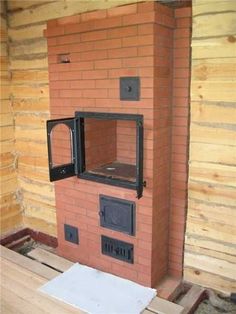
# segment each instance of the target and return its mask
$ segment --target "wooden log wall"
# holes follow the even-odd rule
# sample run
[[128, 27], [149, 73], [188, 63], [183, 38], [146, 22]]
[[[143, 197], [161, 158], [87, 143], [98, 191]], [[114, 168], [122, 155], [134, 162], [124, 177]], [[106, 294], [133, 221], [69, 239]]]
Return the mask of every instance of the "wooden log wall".
[[236, 146], [236, 84], [235, 80], [236, 68], [236, 1], [193, 0], [192, 71], [191, 98], [190, 152], [188, 196], [188, 210], [184, 266], [184, 276], [186, 280], [229, 293], [236, 290]]
[[19, 195], [17, 192], [16, 162], [14, 152], [14, 131], [13, 114], [10, 99], [10, 78], [8, 70], [8, 39], [7, 35], [6, 12], [5, 2], [1, 1], [0, 3], [1, 13], [0, 38], [1, 39], [0, 62], [1, 95], [0, 96], [0, 132], [1, 136], [0, 141], [1, 146], [0, 151], [0, 225], [1, 236], [12, 231], [21, 225], [21, 216], [19, 203], [17, 199]]
[[[235, 202], [236, 188], [235, 155], [236, 132], [235, 121], [235, 62], [236, 40], [235, 19], [236, 3], [232, 0], [193, 0], [193, 31], [192, 54], [191, 120], [188, 213], [186, 237], [184, 275], [187, 280], [227, 292], [235, 290], [235, 256], [236, 252], [235, 221], [236, 206]], [[8, 33], [10, 44], [11, 99], [14, 112], [15, 133], [16, 143], [14, 148], [13, 121], [11, 108], [8, 101], [8, 96], [1, 96], [3, 121], [8, 120], [1, 135], [3, 143], [2, 158], [2, 168], [4, 175], [0, 176], [6, 190], [3, 200], [7, 209], [11, 208], [12, 213], [6, 211], [6, 222], [10, 219], [12, 227], [20, 223], [19, 208], [15, 202], [16, 192], [21, 201], [21, 207], [24, 212], [24, 224], [32, 228], [52, 235], [56, 234], [55, 221], [55, 208], [53, 184], [48, 182], [48, 174], [45, 123], [49, 116], [47, 48], [43, 33], [47, 20], [93, 10], [134, 2], [135, 0], [80, 1], [66, 0], [8, 0]], [[1, 76], [5, 76], [6, 61], [7, 57], [5, 40], [1, 38]], [[5, 19], [1, 16], [1, 33], [4, 37], [6, 33]], [[18, 190], [14, 171], [16, 161], [18, 162]], [[7, 78], [3, 84], [8, 85]]]
[[8, 12], [8, 31], [10, 43], [9, 47], [10, 59], [10, 68], [12, 81], [11, 88], [11, 94], [14, 113], [15, 131], [16, 143], [15, 147], [18, 160], [18, 187], [21, 194], [21, 205], [24, 212], [24, 225], [37, 230], [52, 235], [56, 235], [55, 199], [54, 198], [54, 185], [49, 183], [45, 123], [49, 116], [48, 64], [47, 57], [47, 47], [46, 40], [43, 36], [43, 30], [46, 29], [46, 22], [51, 19], [65, 16], [69, 16], [83, 12], [112, 7], [138, 1], [132, 0], [103, 0], [97, 1], [49, 0], [7, 0]]

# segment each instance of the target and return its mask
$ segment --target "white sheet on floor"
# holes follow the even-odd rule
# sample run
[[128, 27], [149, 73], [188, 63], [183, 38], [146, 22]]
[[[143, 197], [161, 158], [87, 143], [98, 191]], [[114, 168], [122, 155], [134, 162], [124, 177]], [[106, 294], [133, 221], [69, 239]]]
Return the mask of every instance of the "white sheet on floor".
[[95, 314], [137, 314], [144, 310], [145, 308], [156, 295], [156, 290], [142, 286], [136, 283], [86, 266], [76, 263], [70, 269], [43, 285], [39, 290], [53, 297], [82, 310], [88, 313]]

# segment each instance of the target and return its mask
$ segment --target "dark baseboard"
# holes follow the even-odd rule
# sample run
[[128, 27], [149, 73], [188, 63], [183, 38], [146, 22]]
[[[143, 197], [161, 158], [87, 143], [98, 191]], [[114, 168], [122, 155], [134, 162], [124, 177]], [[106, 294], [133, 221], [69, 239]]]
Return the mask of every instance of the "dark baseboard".
[[29, 236], [35, 241], [36, 241], [54, 248], [56, 248], [58, 244], [57, 238], [44, 233], [33, 230], [29, 228], [24, 228], [0, 239], [0, 244], [4, 246], [6, 246], [15, 241], [19, 240], [24, 237]]

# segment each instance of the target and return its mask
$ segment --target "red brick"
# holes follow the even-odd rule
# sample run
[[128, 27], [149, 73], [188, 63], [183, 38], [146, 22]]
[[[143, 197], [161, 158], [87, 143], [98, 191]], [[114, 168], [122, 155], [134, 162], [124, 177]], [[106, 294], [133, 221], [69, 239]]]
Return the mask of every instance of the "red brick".
[[188, 49], [190, 46], [190, 38], [188, 37], [184, 38], [179, 38], [174, 40], [174, 47], [177, 48], [183, 48], [187, 47]]
[[152, 226], [149, 225], [151, 224], [139, 223], [138, 226], [138, 230], [142, 232], [151, 233], [152, 233]]
[[181, 272], [182, 270], [182, 263], [170, 262], [169, 264], [169, 268], [173, 271], [174, 270], [178, 272]]
[[133, 57], [137, 56], [137, 48], [135, 47], [128, 47], [130, 48], [125, 48], [113, 49], [109, 50], [108, 53], [109, 58], [122, 58]]
[[181, 270], [176, 271], [176, 270], [171, 269], [169, 265], [169, 271], [168, 271], [170, 276], [172, 276], [176, 278], [182, 278], [183, 276], [183, 271], [181, 267]]
[[154, 86], [154, 82], [153, 78], [142, 78], [142, 87], [146, 87], [145, 88], [147, 87], [152, 88]]
[[175, 98], [173, 102], [173, 105], [176, 106], [185, 107], [189, 107], [189, 98], [177, 97], [179, 98]]
[[86, 22], [73, 24], [69, 24], [64, 26], [65, 30], [65, 34], [67, 34], [82, 33], [88, 31], [96, 29], [94, 27], [94, 21], [90, 21]]
[[105, 29], [109, 28], [118, 27], [122, 26], [122, 17], [118, 16], [119, 17], [113, 17], [100, 20], [95, 20], [94, 23], [94, 29]]
[[187, 79], [183, 78], [175, 78], [173, 82], [174, 89], [176, 87], [184, 87], [189, 88], [189, 86], [190, 82], [188, 78]]
[[93, 60], [93, 61], [102, 59], [106, 59], [107, 57], [107, 50], [99, 50], [101, 51], [96, 51], [82, 52], [80, 55], [80, 59], [84, 61], [89, 60]]
[[55, 19], [47, 21], [47, 28], [49, 28], [54, 27], [58, 25], [57, 20], [58, 19]]
[[90, 51], [94, 49], [94, 43], [92, 42], [82, 42], [84, 43], [71, 44], [69, 50], [71, 54], [72, 57], [73, 53], [75, 53], [75, 54], [79, 55], [78, 53]]
[[71, 81], [71, 89], [78, 89], [95, 88], [95, 80], [74, 80], [76, 81]]
[[107, 30], [103, 30], [99, 31], [96, 31], [88, 32], [81, 34], [81, 40], [82, 42], [91, 41], [96, 41], [104, 39], [108, 38], [107, 37]]
[[122, 46], [125, 47], [142, 46], [149, 45], [153, 45], [154, 41], [154, 40], [152, 35], [143, 35], [141, 36], [137, 36], [122, 38]]
[[95, 11], [82, 13], [81, 16], [81, 21], [83, 22], [93, 20], [99, 19], [103, 19], [107, 17], [107, 10], [97, 10]]
[[191, 18], [187, 18], [189, 17], [185, 18], [180, 18], [176, 19], [176, 27], [179, 28], [183, 28], [190, 27], [191, 25]]
[[106, 40], [98, 41], [94, 43], [94, 48], [100, 50], [106, 49], [121, 48], [121, 39], [108, 39]]
[[53, 38], [48, 38], [47, 41], [48, 46], [55, 46], [57, 43], [57, 38], [51, 37]]
[[155, 3], [152, 1], [148, 2], [138, 3], [137, 8], [139, 13], [147, 12], [151, 11], [151, 12], [155, 11]]
[[[173, 197], [179, 199], [186, 199], [186, 191], [184, 190], [174, 190], [173, 193]], [[177, 230], [175, 229], [174, 229], [172, 230]], [[186, 174], [185, 177], [187, 176]]]
[[174, 66], [177, 68], [188, 68], [189, 70], [190, 64], [190, 60], [187, 58], [176, 58], [174, 62]]
[[173, 92], [174, 97], [184, 97], [182, 98], [186, 97], [186, 99], [189, 95], [189, 90], [183, 87], [178, 87], [180, 88], [175, 88]]
[[138, 25], [138, 34], [141, 35], [149, 35], [154, 34], [154, 24], [150, 24], [152, 23], [148, 24]]
[[184, 145], [182, 146], [187, 146], [188, 142], [188, 138], [185, 136], [174, 136], [172, 137], [173, 139], [173, 146]]
[[153, 66], [154, 62], [154, 59], [155, 58], [147, 56], [149, 57], [141, 57], [127, 58], [123, 59], [123, 66], [126, 67], [149, 67]]
[[70, 46], [68, 45], [59, 45], [50, 47], [49, 48], [48, 54], [51, 55], [65, 54], [69, 52], [70, 50]]
[[48, 66], [49, 72], [66, 72], [70, 70], [70, 63], [56, 63], [54, 64], [49, 64], [49, 68]]
[[170, 71], [169, 67], [157, 66], [156, 65], [154, 69], [155, 73], [155, 77], [162, 78], [168, 78], [170, 75]]
[[108, 95], [108, 90], [106, 89], [98, 89], [100, 90], [94, 89], [87, 89], [83, 91], [83, 97], [88, 98], [106, 98]]
[[122, 277], [127, 278], [131, 280], [137, 281], [137, 271], [135, 270], [127, 269], [126, 267], [119, 265], [116, 263], [112, 263], [112, 272], [113, 270], [116, 274], [120, 274]]
[[63, 26], [54, 26], [56, 27], [51, 27], [45, 31], [45, 36], [48, 37], [52, 37], [57, 36], [64, 35], [64, 33], [65, 31]]
[[109, 60], [103, 60], [95, 61], [95, 69], [110, 69], [121, 68], [122, 62], [122, 60], [120, 59], [111, 59]]
[[156, 2], [155, 3], [155, 10], [163, 14], [164, 15], [165, 15], [169, 16], [174, 17], [174, 9], [160, 3]]
[[70, 64], [70, 69], [71, 71], [75, 71], [92, 70], [94, 67], [94, 65], [92, 61], [84, 61], [80, 62], [74, 62]]
[[151, 275], [147, 275], [143, 273], [139, 272], [138, 275], [138, 281], [139, 283], [144, 285], [147, 286], [151, 286]]
[[170, 221], [170, 223], [179, 225], [179, 226], [183, 226], [180, 228], [185, 228], [185, 220], [183, 219], [183, 215], [181, 216], [172, 214], [170, 218], [171, 218]]
[[75, 15], [73, 16], [68, 16], [57, 19], [57, 24], [59, 25], [72, 24], [76, 24], [80, 22], [80, 15]]
[[182, 238], [181, 240], [179, 240], [173, 237], [170, 237], [170, 243], [172, 247], [179, 248], [183, 248], [183, 242]]
[[82, 96], [82, 92], [79, 90], [61, 90], [60, 93], [60, 97], [65, 98], [75, 98], [80, 97]]
[[[118, 89], [109, 89], [108, 92], [108, 98], [113, 99], [117, 99], [119, 98], [120, 94]], [[120, 156], [116, 156], [119, 157], [120, 159]]]
[[137, 35], [137, 26], [128, 26], [126, 27], [116, 28], [107, 30], [108, 38], [121, 38], [130, 36], [134, 36]]
[[58, 45], [62, 45], [73, 44], [79, 42], [80, 42], [80, 34], [72, 34], [74, 35], [69, 35], [61, 36], [56, 38], [57, 42]]
[[138, 55], [141, 56], [153, 56], [154, 54], [154, 46], [150, 45], [151, 46], [138, 47]]
[[118, 78], [122, 76], [136, 76], [138, 75], [138, 71], [135, 67], [134, 69], [119, 69], [109, 70], [109, 78]]
[[154, 97], [154, 93], [153, 88], [142, 88], [141, 93], [141, 97], [144, 98], [152, 98]]
[[181, 180], [182, 181], [181, 184], [182, 182], [184, 187], [187, 181], [187, 171], [185, 172], [174, 172], [173, 175], [173, 179], [178, 180], [179, 180], [178, 182], [179, 184]]
[[174, 78], [188, 78], [190, 77], [190, 73], [189, 69], [183, 68], [177, 68], [179, 69], [175, 69], [174, 74]]
[[188, 108], [180, 107], [173, 107], [172, 111], [174, 116], [185, 117], [187, 120], [188, 118], [189, 110]]
[[69, 89], [70, 87], [70, 82], [68, 81], [54, 81], [50, 83], [50, 89]]
[[108, 86], [110, 88], [114, 88], [118, 89], [119, 83], [117, 80], [113, 79], [107, 79], [103, 80], [99, 79], [101, 80], [96, 80], [95, 87], [101, 89], [99, 88], [104, 88], [104, 86]]
[[128, 4], [130, 5], [125, 5], [118, 7], [111, 8], [107, 10], [107, 13], [109, 17], [121, 15], [121, 16], [136, 13], [137, 11], [137, 4]]
[[147, 23], [151, 23], [155, 21], [155, 13], [153, 12], [149, 12], [145, 13], [142, 13], [134, 14], [126, 16], [123, 17], [123, 25], [137, 25]]
[[175, 39], [180, 38], [190, 38], [191, 34], [191, 32], [189, 28], [183, 28], [179, 29], [175, 29], [174, 32], [174, 37]]
[[[172, 168], [174, 172], [183, 172], [187, 171], [187, 167], [188, 166], [181, 164], [176, 163], [172, 165]], [[178, 137], [182, 137], [180, 136], [175, 136]], [[185, 136], [184, 138], [186, 138]]]
[[179, 199], [172, 197], [172, 204], [174, 204], [175, 208], [181, 209], [181, 211], [183, 207], [184, 209], [186, 205], [186, 201], [185, 199], [183, 200], [184, 199]]
[[175, 26], [175, 19], [173, 17], [166, 15], [163, 14], [157, 11], [156, 14], [156, 23], [162, 25], [166, 26], [170, 28], [174, 28]]
[[154, 75], [154, 71], [153, 67], [142, 67], [141, 69], [141, 66], [138, 70], [139, 75], [145, 77], [153, 77]]
[[140, 273], [145, 274], [150, 276], [150, 269], [147, 267], [143, 265], [139, 264], [137, 264], [136, 267], [137, 272]]
[[186, 8], [182, 7], [184, 8], [179, 8], [175, 9], [175, 17], [178, 18], [187, 17], [191, 17], [192, 13], [191, 11], [191, 7], [184, 7]]
[[67, 71], [65, 72], [60, 72], [59, 75], [59, 80], [74, 80], [81, 79], [82, 77], [82, 72], [80, 71]]
[[82, 75], [82, 79], [103, 79], [108, 77], [108, 71], [106, 70], [93, 70], [89, 71], [83, 71]]

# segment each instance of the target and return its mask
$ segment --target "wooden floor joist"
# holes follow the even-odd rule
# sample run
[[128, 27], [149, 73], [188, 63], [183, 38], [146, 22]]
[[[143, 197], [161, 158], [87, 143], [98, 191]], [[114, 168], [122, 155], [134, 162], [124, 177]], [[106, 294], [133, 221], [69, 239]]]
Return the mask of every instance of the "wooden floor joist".
[[182, 306], [168, 301], [157, 297], [155, 297], [147, 307], [147, 309], [155, 313], [162, 314], [181, 314], [184, 308]]
[[[5, 314], [17, 313], [32, 314], [30, 313], [39, 314], [49, 313], [66, 314], [75, 313], [80, 314], [84, 312], [57, 300], [56, 300], [37, 291], [39, 287], [73, 265], [73, 263], [48, 251], [38, 248], [35, 249], [27, 254], [32, 258], [28, 258], [4, 247], [0, 245], [1, 267], [1, 286], [3, 293], [1, 293], [1, 299], [2, 309]], [[174, 314], [182, 313], [183, 307], [158, 297], [155, 297], [148, 307], [144, 310], [142, 314]], [[57, 271], [49, 267], [52, 267], [59, 270]]]
[[202, 287], [195, 285], [193, 285], [190, 289], [185, 295], [179, 303], [180, 305], [184, 307], [182, 314], [187, 314], [194, 313], [194, 311], [202, 300], [204, 299], [205, 291], [206, 290]]

